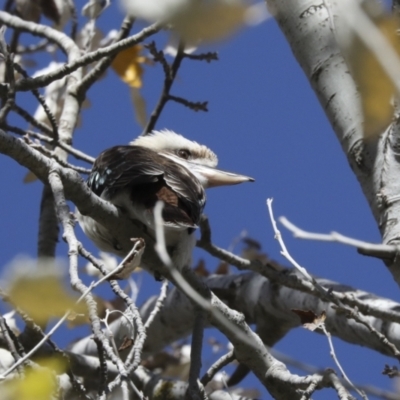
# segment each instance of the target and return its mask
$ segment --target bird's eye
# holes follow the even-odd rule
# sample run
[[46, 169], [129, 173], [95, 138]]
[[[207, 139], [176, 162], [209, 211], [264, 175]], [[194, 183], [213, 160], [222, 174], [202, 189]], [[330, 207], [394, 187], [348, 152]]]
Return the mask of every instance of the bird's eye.
[[191, 152], [189, 150], [185, 149], [181, 149], [178, 151], [178, 155], [179, 157], [184, 159], [187, 160], [191, 157]]

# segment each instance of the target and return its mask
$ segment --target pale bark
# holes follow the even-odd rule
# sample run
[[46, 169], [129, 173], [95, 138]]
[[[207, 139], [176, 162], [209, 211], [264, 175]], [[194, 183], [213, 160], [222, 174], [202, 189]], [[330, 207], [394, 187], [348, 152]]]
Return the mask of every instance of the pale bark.
[[[335, 2], [315, 0], [267, 0], [268, 5], [290, 45], [294, 55], [304, 72], [317, 96], [322, 107], [328, 118], [352, 169], [359, 182], [380, 230], [383, 243], [398, 245], [400, 236], [400, 197], [400, 167], [396, 149], [398, 138], [399, 123], [396, 122], [374, 139], [365, 141], [363, 131], [363, 119], [359, 94], [337, 42], [336, 33], [342, 23], [335, 6]], [[400, 261], [394, 258], [386, 263], [396, 282], [400, 285]]]
[[[254, 273], [223, 276], [211, 276], [205, 280], [210, 289], [215, 293], [232, 308], [244, 314], [247, 324], [255, 324], [257, 332], [266, 345], [272, 346], [282, 338], [292, 329], [301, 326], [300, 320], [292, 310], [296, 309], [311, 310], [318, 314], [323, 311], [327, 312], [326, 327], [331, 334], [347, 342], [357, 344], [386, 355], [393, 356], [385, 345], [364, 326], [346, 317], [343, 313], [337, 312], [327, 303], [309, 294], [283, 287], [278, 287], [267, 279]], [[193, 305], [178, 289], [174, 288], [169, 291], [163, 307], [156, 316], [148, 331], [144, 349], [146, 355], [158, 352], [171, 343], [187, 336], [191, 333], [195, 316]], [[379, 308], [383, 314], [387, 311], [387, 318], [377, 318], [373, 316], [368, 316], [368, 323], [384, 335], [400, 349], [400, 323], [394, 322], [391, 317], [393, 313], [400, 317], [400, 304], [388, 299], [382, 298], [335, 282], [322, 279], [318, 279], [318, 283], [330, 288], [334, 291], [359, 299], [372, 310]], [[135, 335], [131, 325], [124, 317], [112, 323], [110, 327], [118, 347], [126, 336]], [[92, 355], [97, 354], [97, 348], [90, 336], [72, 345], [70, 350], [77, 353]], [[142, 319], [146, 321], [153, 308], [158, 296], [154, 296], [145, 302], [140, 308]]]

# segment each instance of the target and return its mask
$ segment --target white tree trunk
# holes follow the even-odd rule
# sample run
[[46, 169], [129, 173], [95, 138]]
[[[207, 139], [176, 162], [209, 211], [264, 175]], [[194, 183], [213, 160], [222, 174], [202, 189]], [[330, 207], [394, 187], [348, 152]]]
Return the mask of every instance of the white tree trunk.
[[[399, 222], [400, 210], [400, 168], [397, 151], [399, 136], [399, 123], [395, 122], [378, 136], [370, 140], [364, 140], [363, 121], [360, 98], [354, 81], [339, 48], [336, 35], [343, 23], [334, 1], [308, 0], [267, 0], [268, 7], [273, 14], [290, 45], [294, 55], [302, 68], [318, 98], [323, 109], [326, 114], [368, 201], [381, 233], [383, 243], [397, 245], [400, 237], [400, 226]], [[397, 283], [400, 284], [400, 262], [393, 257], [385, 261]]]

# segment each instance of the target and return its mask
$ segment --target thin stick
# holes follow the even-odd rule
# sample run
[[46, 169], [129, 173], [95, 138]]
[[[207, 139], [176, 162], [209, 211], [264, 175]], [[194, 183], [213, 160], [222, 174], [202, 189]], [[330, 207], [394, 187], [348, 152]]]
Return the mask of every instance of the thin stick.
[[199, 385], [199, 378], [201, 370], [202, 364], [202, 358], [203, 338], [205, 319], [204, 311], [198, 307], [195, 311], [196, 315], [195, 320], [193, 325], [192, 336], [190, 359], [189, 384], [187, 392], [192, 400], [199, 399], [203, 397], [200, 390]]
[[375, 252], [387, 253], [389, 255], [393, 255], [399, 252], [400, 246], [380, 244], [371, 243], [352, 238], [333, 231], [328, 234], [317, 233], [313, 232], [306, 231], [300, 228], [288, 220], [286, 217], [283, 216], [278, 219], [288, 230], [292, 232], [294, 237], [300, 239], [320, 241], [329, 242], [335, 242], [351, 246], [364, 251]]
[[152, 131], [155, 127], [156, 123], [160, 116], [164, 107], [170, 98], [170, 91], [174, 82], [177, 72], [179, 69], [182, 61], [184, 57], [184, 46], [182, 42], [179, 44], [175, 58], [171, 66], [166, 62], [164, 55], [162, 51], [157, 51], [156, 47], [154, 42], [148, 46], [148, 47], [155, 60], [160, 62], [163, 67], [165, 76], [164, 81], [163, 89], [158, 102], [150, 117], [148, 122], [145, 128], [142, 133], [142, 135], [145, 135]]
[[366, 394], [357, 388], [351, 381], [346, 374], [339, 361], [336, 355], [331, 335], [327, 330], [325, 326], [325, 324], [321, 324], [320, 326], [328, 341], [330, 349], [330, 354], [341, 373], [343, 377], [349, 386], [351, 386], [364, 400], [368, 400]]
[[150, 314], [145, 323], [144, 327], [147, 332], [148, 330], [155, 318], [162, 308], [164, 304], [164, 302], [167, 296], [168, 285], [169, 281], [165, 279], [162, 283], [161, 290], [153, 309]]
[[200, 381], [205, 386], [212, 380], [216, 373], [226, 366], [227, 365], [234, 361], [235, 359], [234, 351], [232, 350], [217, 360], [208, 370], [203, 376]]

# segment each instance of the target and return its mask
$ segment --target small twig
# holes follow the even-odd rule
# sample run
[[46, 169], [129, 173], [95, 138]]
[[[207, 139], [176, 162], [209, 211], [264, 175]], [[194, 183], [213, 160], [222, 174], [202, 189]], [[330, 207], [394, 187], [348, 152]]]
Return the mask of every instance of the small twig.
[[330, 354], [341, 373], [346, 382], [365, 400], [367, 400], [367, 396], [353, 384], [347, 376], [338, 359], [336, 355], [331, 336], [329, 332], [327, 330], [324, 323], [323, 322], [320, 326], [320, 327], [327, 338], [329, 344], [330, 350]]
[[[37, 248], [37, 254], [39, 258], [55, 258], [56, 248], [58, 243], [59, 231], [59, 226], [54, 205], [54, 200], [52, 191], [48, 184], [44, 182], [41, 198], [39, 216], [39, 224]], [[46, 324], [42, 323], [42, 328], [44, 328]]]
[[153, 309], [151, 312], [144, 325], [144, 327], [147, 333], [148, 330], [155, 318], [162, 308], [164, 304], [164, 302], [167, 296], [168, 285], [169, 281], [165, 279], [162, 283], [161, 290]]
[[103, 346], [102, 342], [95, 337], [94, 339], [96, 343], [98, 350], [99, 361], [100, 365], [100, 369], [99, 373], [100, 377], [98, 390], [98, 394], [101, 398], [101, 396], [106, 396], [107, 392], [107, 379], [108, 375], [107, 362], [107, 356]]
[[185, 53], [184, 56], [184, 57], [192, 60], [205, 61], [208, 63], [209, 63], [212, 61], [216, 61], [220, 58], [218, 58], [218, 53], [214, 52], [206, 52], [208, 53], [194, 54]]
[[[308, 272], [305, 268], [301, 267], [291, 256], [287, 249], [285, 244], [282, 238], [281, 232], [278, 230], [276, 222], [274, 216], [272, 208], [272, 203], [273, 199], [267, 199], [267, 204], [271, 222], [274, 230], [275, 238], [278, 241], [281, 248], [281, 255], [287, 259], [293, 266], [297, 270], [308, 280], [314, 284], [320, 286], [315, 280]], [[320, 288], [326, 293], [326, 289]]]
[[[47, 105], [46, 100], [39, 92], [36, 88], [31, 90], [32, 93], [36, 98], [42, 107], [46, 114], [52, 128], [52, 137], [56, 144], [58, 141], [58, 127], [56, 119], [54, 115], [50, 109]], [[13, 65], [14, 69], [18, 71], [20, 74], [24, 76], [24, 78], [29, 78], [29, 76], [27, 72], [18, 64], [17, 63], [13, 63]]]
[[10, 53], [16, 54], [16, 49], [17, 51], [18, 44], [20, 37], [21, 32], [17, 30], [14, 30], [12, 34], [9, 47], [10, 49]]
[[324, 234], [305, 231], [295, 225], [285, 217], [280, 217], [279, 220], [288, 230], [292, 232], [294, 237], [307, 240], [311, 240], [329, 242], [336, 242], [354, 247], [362, 254], [371, 255], [375, 255], [380, 258], [387, 258], [394, 257], [400, 253], [400, 246], [395, 245], [377, 244], [366, 242], [343, 235], [337, 232], [332, 232], [328, 234]]
[[73, 0], [67, 0], [68, 6], [70, 8], [71, 20], [71, 32], [70, 36], [74, 41], [76, 38], [77, 31], [78, 25], [78, 17], [76, 8]]
[[[53, 143], [53, 139], [45, 135], [32, 131], [28, 130], [24, 130], [18, 127], [6, 124], [0, 126], [7, 131], [13, 132], [19, 135], [23, 136], [27, 135], [29, 136], [51, 144]], [[76, 158], [77, 159], [84, 161], [88, 163], [93, 164], [95, 160], [95, 158], [88, 155], [79, 150], [78, 150], [67, 144], [62, 142], [58, 142], [55, 147], [59, 147]]]
[[21, 107], [14, 103], [13, 107], [13, 111], [14, 111], [23, 118], [30, 124], [40, 130], [47, 135], [51, 137], [53, 132], [49, 127], [49, 126], [39, 121], [35, 118], [27, 111]]
[[[331, 293], [317, 283], [313, 277], [291, 257], [287, 249], [280, 233], [278, 229], [273, 215], [272, 206], [272, 199], [268, 199], [267, 202], [268, 208], [276, 239], [277, 239], [282, 249], [281, 254], [290, 261], [293, 266], [308, 280], [310, 280], [317, 289], [326, 296], [328, 300], [332, 302], [349, 314], [351, 318], [367, 327], [373, 335], [377, 336], [380, 341], [389, 348], [398, 359], [400, 353], [394, 344], [388, 341], [388, 339], [371, 326], [359, 313], [354, 310], [352, 310], [342, 304], [337, 298], [333, 297]], [[343, 375], [348, 382], [359, 394], [365, 398], [361, 391], [358, 391], [346, 376], [339, 363], [336, 357], [330, 335], [323, 325], [323, 330], [327, 337], [331, 348], [331, 354]]]
[[339, 305], [337, 301], [331, 294], [327, 289], [320, 285], [312, 275], [310, 275], [306, 269], [298, 264], [293, 258], [288, 251], [282, 237], [281, 233], [277, 227], [277, 224], [274, 217], [272, 206], [273, 199], [269, 198], [267, 201], [267, 205], [272, 226], [275, 234], [275, 238], [278, 242], [281, 248], [281, 255], [287, 259], [295, 269], [319, 291], [325, 300], [330, 301], [334, 303]]
[[157, 51], [154, 42], [146, 47], [148, 47], [155, 60], [156, 61], [160, 62], [163, 67], [165, 77], [162, 92], [158, 102], [150, 117], [148, 122], [141, 135], [145, 135], [149, 133], [154, 129], [157, 122], [166, 104], [170, 98], [170, 91], [174, 82], [177, 72], [179, 69], [182, 61], [184, 57], [184, 44], [181, 42], [178, 46], [177, 52], [174, 60], [171, 66], [166, 62], [164, 55], [162, 51]]
[[204, 331], [205, 315], [203, 310], [199, 308], [195, 309], [196, 314], [192, 332], [191, 352], [190, 357], [189, 385], [187, 391], [187, 398], [191, 400], [199, 400], [203, 398], [200, 390], [199, 383], [201, 386], [201, 382], [199, 382], [199, 378], [201, 370], [202, 364], [202, 358], [203, 336]]
[[178, 96], [168, 95], [168, 99], [174, 101], [187, 107], [196, 112], [198, 111], [202, 111], [207, 112], [208, 110], [207, 105], [208, 107], [208, 101], [200, 102], [193, 102]]
[[[44, 87], [56, 80], [63, 78], [79, 68], [88, 65], [105, 57], [119, 52], [125, 49], [133, 46], [144, 41], [148, 37], [156, 33], [161, 29], [161, 24], [156, 23], [145, 28], [140, 32], [116, 43], [86, 54], [58, 68], [51, 73], [33, 78], [22, 79], [17, 82], [16, 86], [16, 90], [27, 91], [35, 88]], [[0, 22], [3, 16], [0, 11]], [[6, 22], [11, 25], [11, 20]]]
[[200, 380], [204, 387], [205, 386], [211, 381], [217, 372], [218, 372], [227, 365], [234, 361], [235, 359], [234, 351], [233, 350], [224, 355], [215, 362], [214, 363], [203, 376]]
[[158, 50], [154, 41], [153, 41], [146, 45], [145, 46], [149, 51], [152, 56], [154, 61], [160, 63], [163, 69], [165, 76], [169, 76], [171, 72], [171, 68], [166, 59], [163, 51], [162, 50]]
[[10, 112], [15, 102], [15, 80], [13, 67], [13, 63], [14, 55], [8, 52], [7, 46], [4, 39], [4, 26], [0, 34], [0, 52], [4, 58], [5, 64], [5, 80], [8, 84], [7, 91], [7, 98], [0, 111], [0, 123], [5, 123], [7, 118], [8, 113]]
[[367, 327], [368, 330], [381, 341], [396, 358], [400, 359], [400, 352], [394, 344], [389, 341], [386, 337], [371, 326], [359, 312], [344, 305], [341, 300], [336, 297], [330, 292], [318, 284], [314, 277], [313, 277], [291, 257], [285, 245], [280, 232], [277, 228], [276, 222], [273, 215], [272, 206], [272, 199], [268, 199], [267, 202], [271, 220], [275, 233], [275, 237], [278, 241], [282, 249], [281, 254], [287, 259], [288, 259], [295, 268], [321, 292], [326, 300], [331, 302], [337, 306], [337, 309], [347, 313], [348, 317], [353, 319], [357, 322]]
[[25, 46], [23, 45], [18, 45], [16, 52], [16, 54], [28, 54], [35, 53], [40, 51], [44, 51], [49, 44], [49, 40], [47, 39], [42, 39], [37, 43]]
[[357, 310], [352, 310], [346, 307], [339, 307], [336, 309], [340, 312], [345, 312], [347, 317], [348, 318], [352, 319], [366, 327], [372, 335], [376, 337], [388, 350], [390, 352], [400, 361], [400, 352], [394, 344], [394, 343], [390, 342], [387, 337], [376, 329], [366, 320], [365, 316], [361, 315]]
[[[286, 365], [290, 365], [309, 374], [321, 374], [328, 373], [323, 368], [319, 368], [315, 366], [311, 365], [295, 359], [274, 349], [271, 349], [271, 354]], [[398, 394], [391, 392], [369, 385], [357, 383], [355, 386], [367, 394], [373, 396], [387, 400], [398, 400]], [[337, 377], [345, 388], [349, 389], [353, 388], [345, 382], [342, 378]]]
[[61, 165], [64, 167], [72, 169], [80, 173], [85, 174], [90, 174], [91, 170], [88, 169], [83, 167], [73, 165], [62, 159], [53, 151], [51, 151], [43, 146], [37, 143], [30, 142], [28, 138], [26, 141], [31, 143], [28, 143], [31, 147], [36, 149], [46, 156], [55, 160]]

